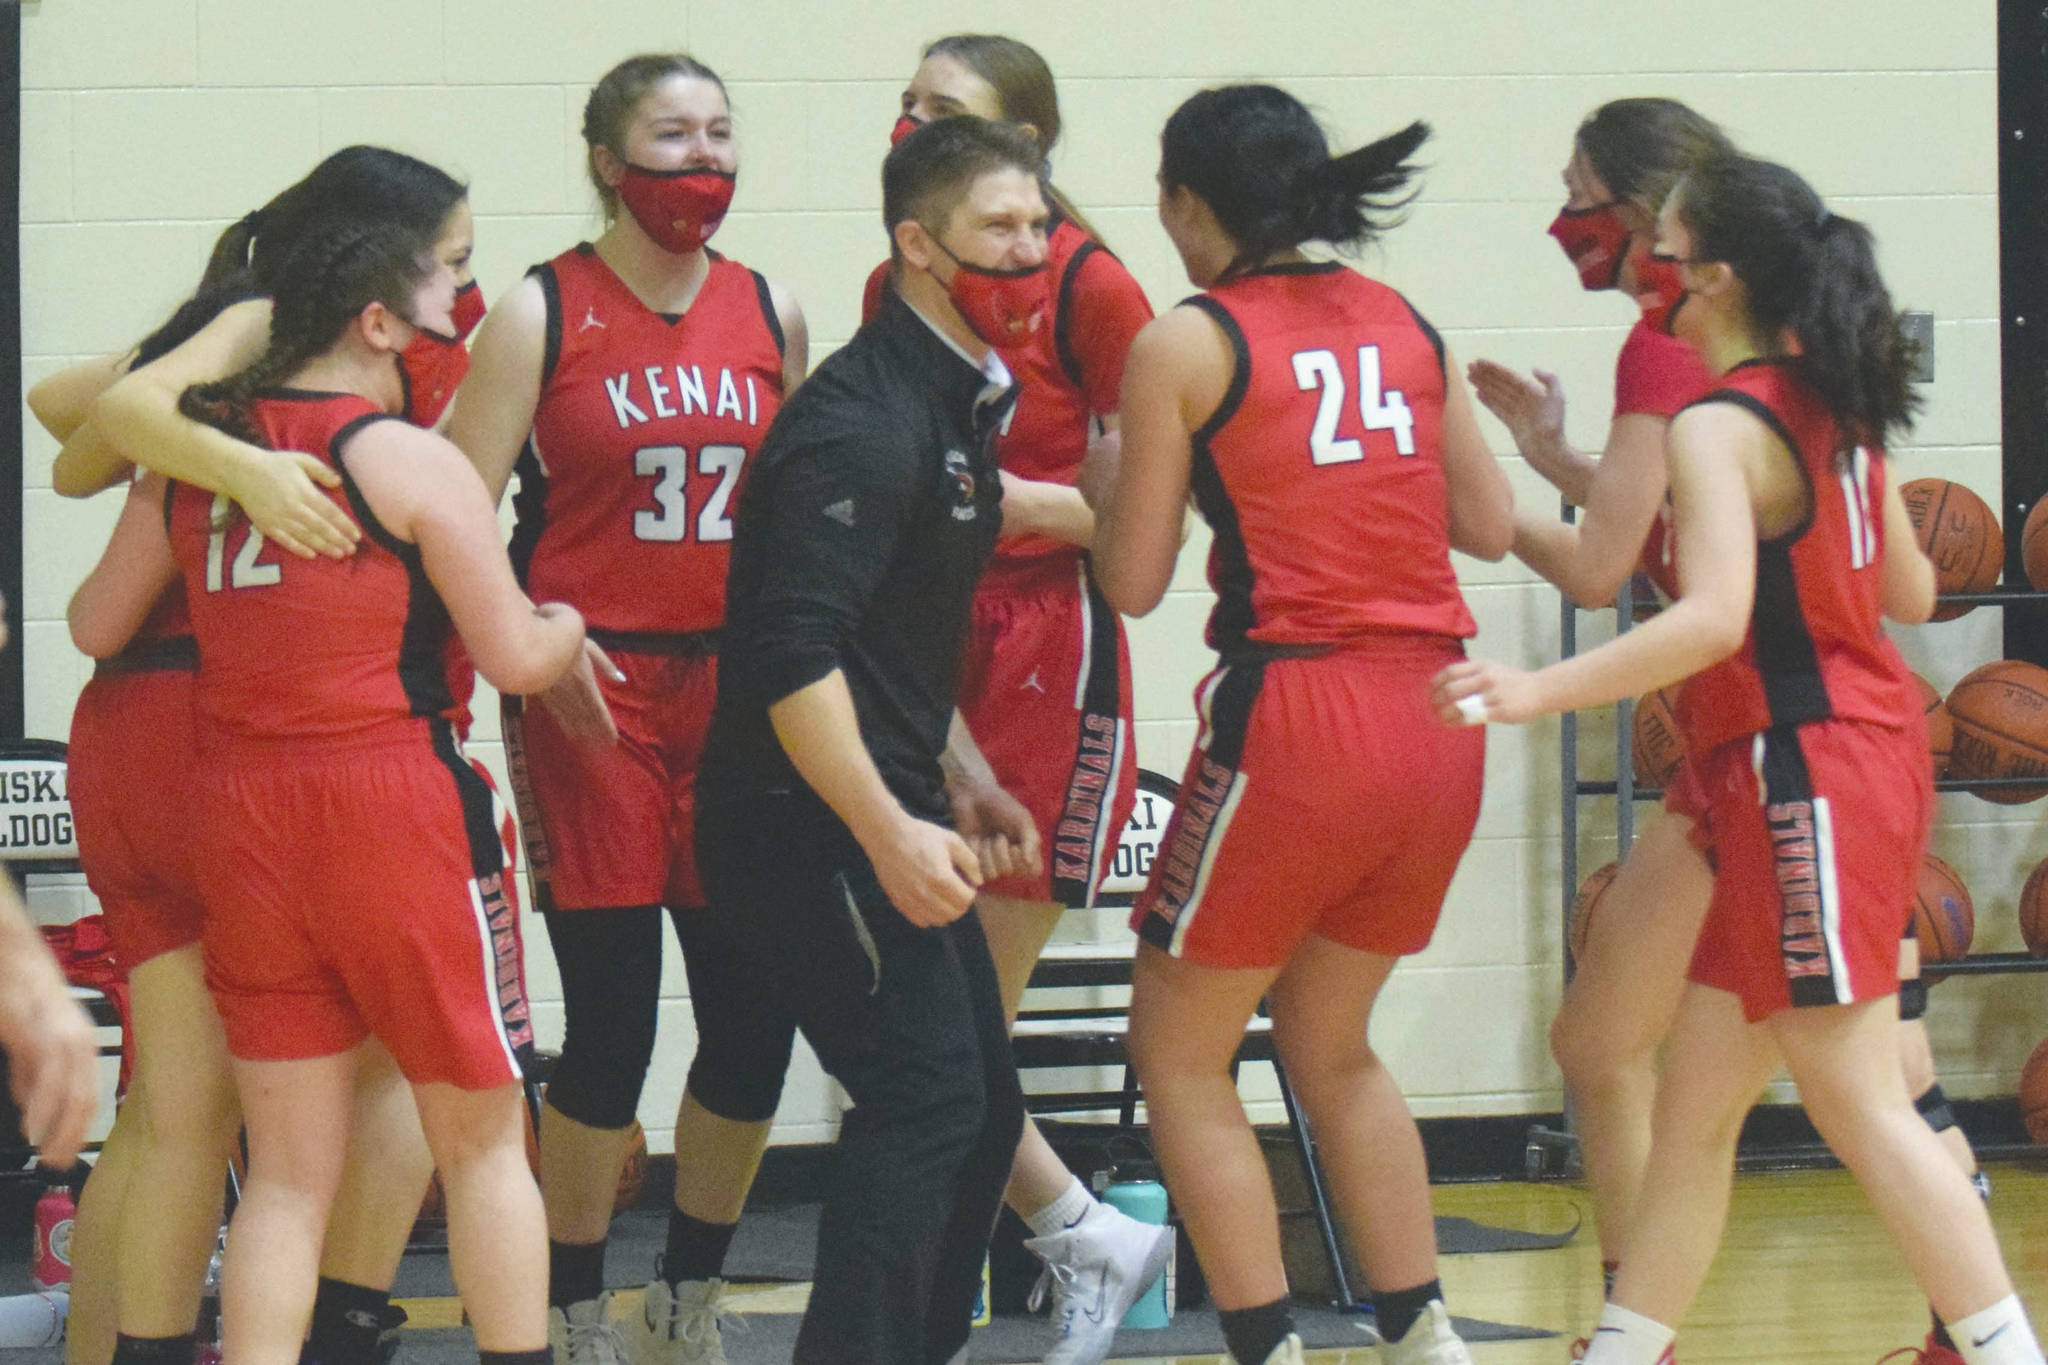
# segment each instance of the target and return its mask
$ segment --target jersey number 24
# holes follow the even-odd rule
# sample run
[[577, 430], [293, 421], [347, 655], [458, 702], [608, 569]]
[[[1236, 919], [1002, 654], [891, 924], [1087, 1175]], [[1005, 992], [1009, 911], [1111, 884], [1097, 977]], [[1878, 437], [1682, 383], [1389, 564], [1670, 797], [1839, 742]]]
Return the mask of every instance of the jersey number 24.
[[[1291, 359], [1299, 391], [1320, 390], [1320, 399], [1309, 442], [1312, 461], [1318, 466], [1355, 462], [1365, 458], [1361, 440], [1336, 437], [1346, 397], [1346, 384], [1337, 356], [1327, 348], [1297, 352]], [[1400, 390], [1383, 390], [1380, 350], [1375, 344], [1358, 348], [1358, 409], [1366, 432], [1392, 431], [1397, 455], [1412, 456], [1416, 453], [1413, 416]]]

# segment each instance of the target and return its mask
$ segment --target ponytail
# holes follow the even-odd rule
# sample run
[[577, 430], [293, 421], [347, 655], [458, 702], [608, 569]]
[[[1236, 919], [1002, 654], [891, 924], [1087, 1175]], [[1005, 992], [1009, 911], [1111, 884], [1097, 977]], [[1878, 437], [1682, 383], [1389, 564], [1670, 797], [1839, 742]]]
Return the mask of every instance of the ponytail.
[[1354, 252], [1399, 223], [1401, 211], [1415, 196], [1408, 188], [1421, 169], [1409, 159], [1431, 134], [1428, 124], [1419, 121], [1357, 150], [1333, 158], [1324, 132], [1308, 109], [1288, 93], [1270, 85], [1237, 85], [1202, 91], [1182, 104], [1169, 119], [1162, 134], [1161, 183], [1168, 191], [1186, 187], [1202, 198], [1238, 248], [1226, 278], [1307, 241], [1325, 241], [1345, 252]]
[[1702, 163], [1681, 182], [1678, 215], [1692, 232], [1695, 259], [1726, 262], [1743, 283], [1750, 331], [1766, 352], [1780, 349], [1779, 339], [1789, 332], [1799, 351], [1789, 361], [1814, 385], [1852, 443], [1888, 445], [1891, 432], [1909, 429], [1922, 400], [1909, 381], [1916, 359], [1916, 346], [1904, 333], [1877, 265], [1873, 235], [1864, 223], [1832, 212], [1804, 180], [1783, 165], [1732, 155]]

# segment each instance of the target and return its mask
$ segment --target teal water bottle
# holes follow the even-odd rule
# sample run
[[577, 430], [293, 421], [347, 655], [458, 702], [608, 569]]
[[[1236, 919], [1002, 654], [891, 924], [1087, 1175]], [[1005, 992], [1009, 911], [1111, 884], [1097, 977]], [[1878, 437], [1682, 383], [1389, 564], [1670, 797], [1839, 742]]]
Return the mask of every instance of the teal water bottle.
[[[1154, 1178], [1131, 1178], [1111, 1183], [1102, 1193], [1102, 1201], [1138, 1221], [1158, 1226], [1167, 1225], [1169, 1203], [1166, 1188]], [[1154, 1329], [1169, 1326], [1174, 1311], [1175, 1253], [1170, 1251], [1164, 1271], [1135, 1301], [1122, 1320], [1123, 1328]]]

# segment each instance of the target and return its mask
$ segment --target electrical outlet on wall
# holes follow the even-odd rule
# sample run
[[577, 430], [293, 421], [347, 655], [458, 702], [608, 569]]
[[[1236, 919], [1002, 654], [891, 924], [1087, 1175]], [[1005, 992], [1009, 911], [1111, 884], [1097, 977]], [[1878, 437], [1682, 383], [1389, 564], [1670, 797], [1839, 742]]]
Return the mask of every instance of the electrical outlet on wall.
[[1935, 379], [1934, 356], [1934, 316], [1930, 311], [1908, 310], [1901, 313], [1899, 319], [1901, 329], [1917, 348], [1916, 363], [1911, 378], [1916, 383], [1929, 383]]

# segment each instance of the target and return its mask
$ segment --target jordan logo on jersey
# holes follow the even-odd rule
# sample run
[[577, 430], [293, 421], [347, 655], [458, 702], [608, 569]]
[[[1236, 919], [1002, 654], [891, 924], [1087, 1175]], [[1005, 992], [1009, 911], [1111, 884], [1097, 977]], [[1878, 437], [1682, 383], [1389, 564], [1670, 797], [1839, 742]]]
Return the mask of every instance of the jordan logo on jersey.
[[1019, 690], [1034, 690], [1042, 695], [1046, 693], [1046, 689], [1041, 681], [1039, 668], [1034, 668], [1030, 674], [1020, 686]]
[[583, 332], [594, 329], [606, 329], [607, 324], [598, 318], [594, 310], [594, 305], [587, 308], [586, 317], [578, 328], [579, 335]]

